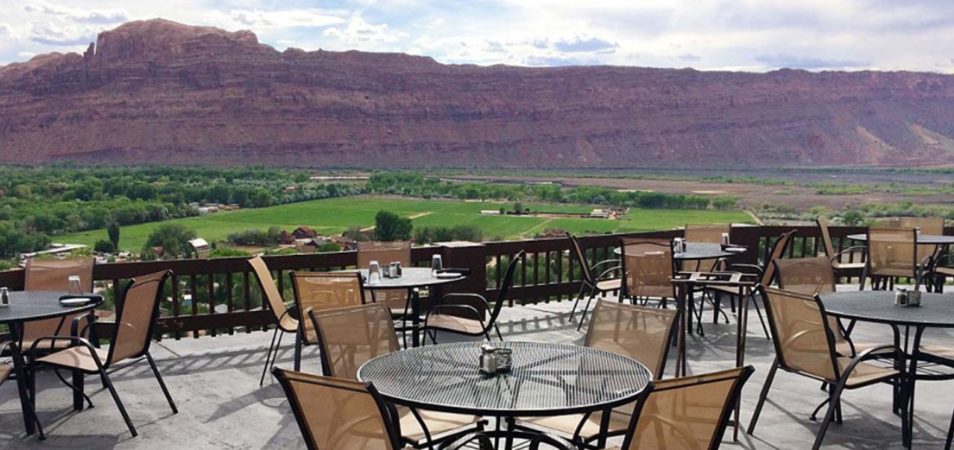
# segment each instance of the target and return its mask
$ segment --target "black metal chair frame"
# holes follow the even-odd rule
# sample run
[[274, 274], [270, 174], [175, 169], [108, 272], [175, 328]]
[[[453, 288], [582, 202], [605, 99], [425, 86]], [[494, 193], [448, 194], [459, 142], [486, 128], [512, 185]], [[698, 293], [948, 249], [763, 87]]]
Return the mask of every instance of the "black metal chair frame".
[[[125, 359], [133, 360], [118, 367], [111, 367], [111, 363], [115, 346], [120, 330], [119, 323], [123, 316], [127, 292], [136, 284], [135, 278], [128, 281], [123, 291], [123, 301], [117, 304], [116, 320], [117, 325], [109, 339], [110, 345], [106, 361], [101, 361], [96, 350], [98, 346], [98, 339], [91, 337], [92, 341], [78, 336], [84, 332], [77, 329], [79, 317], [73, 322], [72, 331], [73, 335], [69, 337], [56, 336], [42, 337], [34, 341], [29, 352], [29, 365], [33, 367], [44, 365], [57, 366], [36, 359], [38, 353], [37, 348], [38, 343], [47, 340], [65, 339], [71, 341], [71, 347], [78, 346], [83, 346], [87, 348], [97, 368], [97, 371], [84, 371], [80, 369], [72, 369], [74, 376], [74, 383], [67, 382], [58, 371], [54, 371], [58, 378], [76, 393], [82, 395], [90, 407], [94, 406], [91, 400], [82, 390], [82, 373], [99, 374], [103, 387], [107, 389], [117, 406], [132, 436], [135, 438], [138, 434], [108, 374], [126, 368], [138, 362], [143, 358], [146, 359], [173, 413], [177, 414], [178, 410], [149, 350], [155, 330], [159, 313], [159, 306], [166, 280], [172, 276], [172, 271], [166, 271], [160, 279], [155, 281], [159, 284], [144, 347], [139, 353]], [[95, 320], [95, 315], [89, 314], [89, 322], [85, 327], [90, 328]], [[31, 390], [35, 391], [32, 369], [29, 379]]]
[[[575, 316], [575, 312], [581, 300], [587, 296], [587, 302], [583, 309], [577, 331], [580, 330], [587, 311], [591, 302], [596, 296], [615, 291], [617, 289], [604, 290], [597, 285], [602, 281], [609, 281], [614, 279], [605, 277], [621, 270], [620, 259], [613, 258], [602, 261], [590, 266], [585, 255], [585, 251], [576, 236], [566, 233], [567, 237], [570, 241], [571, 245], [571, 249], [575, 258], [579, 261], [583, 278], [581, 281], [581, 287], [576, 297], [568, 319], [572, 322]], [[613, 265], [607, 269], [598, 269], [605, 265]], [[593, 273], [598, 270], [600, 270], [599, 275], [594, 278]]]
[[[498, 291], [497, 297], [492, 307], [483, 295], [475, 293], [449, 293], [438, 299], [433, 300], [426, 313], [422, 329], [425, 335], [420, 344], [425, 345], [427, 338], [430, 337], [433, 343], [437, 345], [436, 336], [436, 331], [447, 332], [475, 337], [484, 336], [488, 341], [492, 340], [490, 333], [492, 328], [500, 341], [504, 340], [497, 324], [497, 320], [507, 297], [509, 290], [513, 284], [514, 275], [517, 264], [525, 259], [525, 251], [521, 251], [512, 257]], [[481, 323], [482, 331], [478, 333], [468, 333], [461, 330], [433, 326], [429, 324], [430, 319], [433, 314], [441, 310], [447, 310], [468, 311]], [[467, 298], [482, 302], [486, 312], [491, 311], [490, 316], [485, 323], [483, 313], [472, 305], [457, 303], [446, 303], [447, 298]]]

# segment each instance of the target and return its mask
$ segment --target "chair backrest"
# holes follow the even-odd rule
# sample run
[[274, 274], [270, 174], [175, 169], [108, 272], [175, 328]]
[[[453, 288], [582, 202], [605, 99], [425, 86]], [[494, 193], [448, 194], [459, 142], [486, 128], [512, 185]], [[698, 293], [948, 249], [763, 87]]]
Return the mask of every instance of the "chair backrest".
[[707, 224], [703, 225], [693, 224], [688, 224], [685, 226], [684, 237], [687, 242], [714, 243], [721, 243], [722, 233], [731, 233], [731, 224]]
[[499, 287], [497, 296], [494, 305], [487, 322], [485, 322], [486, 327], [492, 328], [496, 321], [508, 297], [509, 290], [513, 287], [515, 271], [518, 264], [525, 259], [525, 251], [522, 250], [512, 257]]
[[780, 289], [805, 295], [815, 295], [821, 293], [834, 292], [836, 288], [835, 284], [834, 267], [826, 255], [817, 257], [780, 259], [774, 261], [777, 272], [778, 285]]
[[732, 412], [744, 385], [754, 371], [751, 366], [682, 378], [653, 382], [642, 395], [635, 409], [622, 448], [628, 450], [696, 450], [705, 449], [714, 450], [719, 448]]
[[905, 276], [916, 277], [918, 262], [918, 248], [915, 228], [891, 228], [869, 227], [867, 233], [867, 247], [868, 255], [867, 259], [869, 274], [879, 276]]
[[400, 349], [389, 310], [381, 304], [369, 304], [328, 310], [309, 310], [310, 321], [318, 332], [318, 341], [323, 372], [325, 375], [348, 379], [357, 379], [357, 370], [365, 362], [371, 358], [396, 351]]
[[782, 258], [793, 236], [797, 230], [791, 230], [791, 231], [783, 233], [776, 239], [769, 253], [763, 269], [762, 275], [760, 279], [760, 283], [766, 286], [770, 285], [774, 278], [775, 272], [775, 266], [773, 262]]
[[775, 348], [779, 363], [782, 367], [821, 379], [834, 382], [840, 378], [840, 372], [836, 361], [835, 336], [826, 317], [823, 303], [816, 297], [759, 286], [772, 333], [772, 341]]
[[834, 247], [830, 232], [828, 219], [823, 217], [818, 217], [816, 220], [821, 236], [826, 256], [830, 259], [835, 257], [837, 254]]
[[676, 310], [653, 308], [609, 301], [599, 299], [593, 311], [584, 342], [586, 346], [607, 351], [629, 357], [646, 365], [653, 372], [655, 380], [662, 378], [678, 315]]
[[397, 434], [388, 418], [387, 406], [372, 385], [349, 380], [313, 375], [276, 368], [272, 370], [284, 391], [309, 450], [337, 450], [372, 449], [397, 450], [401, 448]]
[[28, 291], [44, 290], [49, 291], [70, 291], [68, 278], [74, 275], [80, 277], [81, 287], [85, 293], [91, 293], [93, 289], [93, 269], [95, 262], [94, 258], [43, 259], [42, 259], [29, 258], [26, 262], [24, 276], [24, 289]]
[[[900, 220], [900, 228], [914, 228], [919, 229], [922, 234], [929, 235], [944, 235], [944, 226], [945, 220], [941, 217], [902, 217]], [[938, 248], [938, 246], [930, 244], [918, 244], [918, 257], [922, 259], [929, 256], [933, 255]]]
[[621, 238], [623, 279], [624, 292], [628, 295], [635, 297], [652, 297], [675, 298], [675, 291], [671, 280], [673, 276], [673, 254], [671, 241], [667, 239]]
[[378, 241], [366, 241], [357, 243], [357, 268], [367, 268], [371, 261], [378, 261], [382, 267], [392, 262], [398, 262], [405, 267], [409, 267], [412, 265], [411, 256], [411, 242], [407, 241], [392, 241], [388, 242]]
[[160, 271], [148, 275], [138, 276], [131, 280], [125, 289], [121, 301], [116, 306], [116, 325], [105, 364], [106, 367], [125, 359], [139, 357], [147, 352], [151, 343], [158, 317], [160, 302], [166, 280], [171, 276], [171, 271]]
[[309, 310], [322, 310], [360, 305], [364, 304], [364, 291], [361, 275], [357, 272], [293, 272], [291, 276], [297, 310], [301, 312], [302, 318], [299, 323], [304, 331], [304, 342], [308, 344], [315, 344], [317, 335], [310, 321], [304, 317]]
[[[93, 289], [93, 278], [94, 258], [42, 259], [30, 258], [26, 262], [24, 273], [24, 288], [28, 291], [46, 290], [51, 291], [70, 291], [69, 277], [75, 275], [80, 277], [81, 290], [86, 293], [91, 293]], [[46, 336], [70, 336], [70, 325], [75, 318], [88, 313], [79, 313], [61, 317], [30, 321], [23, 324], [22, 337], [25, 341], [30, 341]]]
[[280, 320], [286, 313], [286, 307], [282, 295], [273, 279], [270, 271], [261, 256], [257, 256], [248, 260], [249, 263], [258, 282], [264, 296], [271, 310], [275, 316], [276, 320]]
[[571, 250], [573, 251], [574, 257], [579, 263], [581, 268], [581, 271], [584, 281], [590, 284], [595, 284], [594, 278], [583, 248], [577, 237], [567, 232], [567, 236], [571, 244]]

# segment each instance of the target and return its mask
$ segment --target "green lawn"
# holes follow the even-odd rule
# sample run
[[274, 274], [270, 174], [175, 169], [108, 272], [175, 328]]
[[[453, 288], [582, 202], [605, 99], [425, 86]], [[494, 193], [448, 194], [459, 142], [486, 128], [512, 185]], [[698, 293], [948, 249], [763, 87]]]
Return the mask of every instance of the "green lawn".
[[[122, 227], [120, 245], [123, 249], [139, 251], [150, 232], [161, 223], [181, 223], [196, 231], [197, 235], [210, 241], [223, 240], [232, 232], [256, 228], [265, 229], [273, 225], [289, 230], [304, 224], [323, 234], [336, 234], [351, 226], [369, 227], [373, 225], [375, 214], [380, 210], [389, 210], [404, 216], [412, 216], [429, 213], [413, 219], [415, 227], [443, 225], [471, 224], [483, 229], [485, 239], [508, 239], [530, 236], [549, 228], [557, 228], [580, 234], [668, 229], [688, 223], [751, 223], [752, 219], [742, 211], [654, 210], [632, 209], [623, 219], [615, 221], [596, 219], [570, 218], [549, 218], [480, 215], [481, 210], [512, 208], [512, 203], [503, 203], [366, 197], [362, 196], [319, 200], [268, 207], [215, 213], [205, 216], [128, 226]], [[97, 240], [107, 238], [106, 230], [94, 230], [57, 237], [55, 241], [91, 245]], [[525, 207], [540, 211], [588, 213], [594, 207], [586, 205], [546, 204], [524, 203]]]

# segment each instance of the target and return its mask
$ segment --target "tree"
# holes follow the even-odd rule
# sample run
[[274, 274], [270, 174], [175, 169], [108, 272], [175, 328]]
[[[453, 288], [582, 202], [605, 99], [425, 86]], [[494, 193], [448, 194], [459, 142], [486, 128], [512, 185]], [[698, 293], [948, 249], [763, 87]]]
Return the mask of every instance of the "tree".
[[113, 253], [115, 250], [115, 248], [111, 241], [103, 239], [96, 241], [94, 247], [94, 251], [101, 253]]
[[114, 250], [119, 250], [120, 234], [120, 227], [119, 223], [115, 221], [111, 221], [106, 228], [109, 240], [112, 244]]
[[522, 203], [518, 202], [517, 201], [514, 205], [513, 209], [515, 214], [522, 214], [524, 210], [523, 207]]
[[146, 255], [151, 254], [153, 248], [162, 247], [162, 257], [168, 259], [189, 256], [193, 251], [188, 241], [196, 238], [195, 231], [188, 228], [181, 224], [161, 224], [149, 236], [142, 251]]
[[375, 234], [377, 239], [383, 241], [407, 240], [411, 238], [411, 234], [413, 226], [410, 218], [401, 217], [395, 213], [381, 209], [375, 216]]
[[864, 219], [864, 214], [857, 210], [851, 209], [847, 210], [842, 214], [841, 219], [844, 224], [848, 226], [854, 226], [858, 225], [862, 223]]

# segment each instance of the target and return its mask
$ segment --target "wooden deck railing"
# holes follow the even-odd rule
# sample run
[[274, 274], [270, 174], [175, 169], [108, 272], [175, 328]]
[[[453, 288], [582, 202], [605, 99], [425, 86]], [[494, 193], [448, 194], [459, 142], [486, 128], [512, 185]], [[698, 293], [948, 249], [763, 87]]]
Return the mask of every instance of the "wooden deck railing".
[[[215, 259], [109, 263], [97, 265], [94, 270], [94, 279], [107, 298], [106, 309], [111, 308], [119, 290], [127, 280], [136, 276], [167, 269], [175, 274], [167, 292], [160, 319], [160, 329], [168, 337], [228, 334], [263, 329], [273, 323], [273, 317], [262, 297], [260, 289], [244, 257]], [[508, 298], [509, 305], [563, 300], [574, 296], [580, 288], [581, 273], [579, 263], [571, 253], [568, 240], [563, 238], [476, 243], [454, 243], [444, 246], [415, 247], [411, 255], [416, 265], [429, 266], [432, 254], [441, 254], [446, 267], [467, 267], [472, 275], [464, 282], [451, 286], [456, 291], [482, 292], [491, 300], [495, 298], [498, 283], [511, 256], [523, 249], [528, 255], [517, 269], [514, 288]], [[813, 256], [825, 252], [818, 229], [813, 226], [754, 226], [732, 228], [731, 241], [749, 247], [750, 251], [735, 257], [735, 262], [754, 263], [763, 260], [770, 241], [786, 230], [797, 229], [797, 234], [789, 250], [788, 257]], [[334, 270], [352, 268], [356, 265], [356, 252], [335, 252], [305, 255], [270, 256], [265, 259], [286, 299], [290, 301], [292, 297], [289, 274], [296, 270]], [[656, 232], [590, 236], [580, 237], [590, 264], [613, 257], [612, 251], [622, 236], [677, 237], [682, 231], [672, 230]], [[831, 231], [837, 251], [852, 245], [844, 236], [865, 231], [863, 227], [832, 227]], [[19, 290], [23, 285], [23, 271], [18, 269], [0, 272], [0, 285]], [[844, 273], [849, 277], [858, 277], [860, 273]]]

